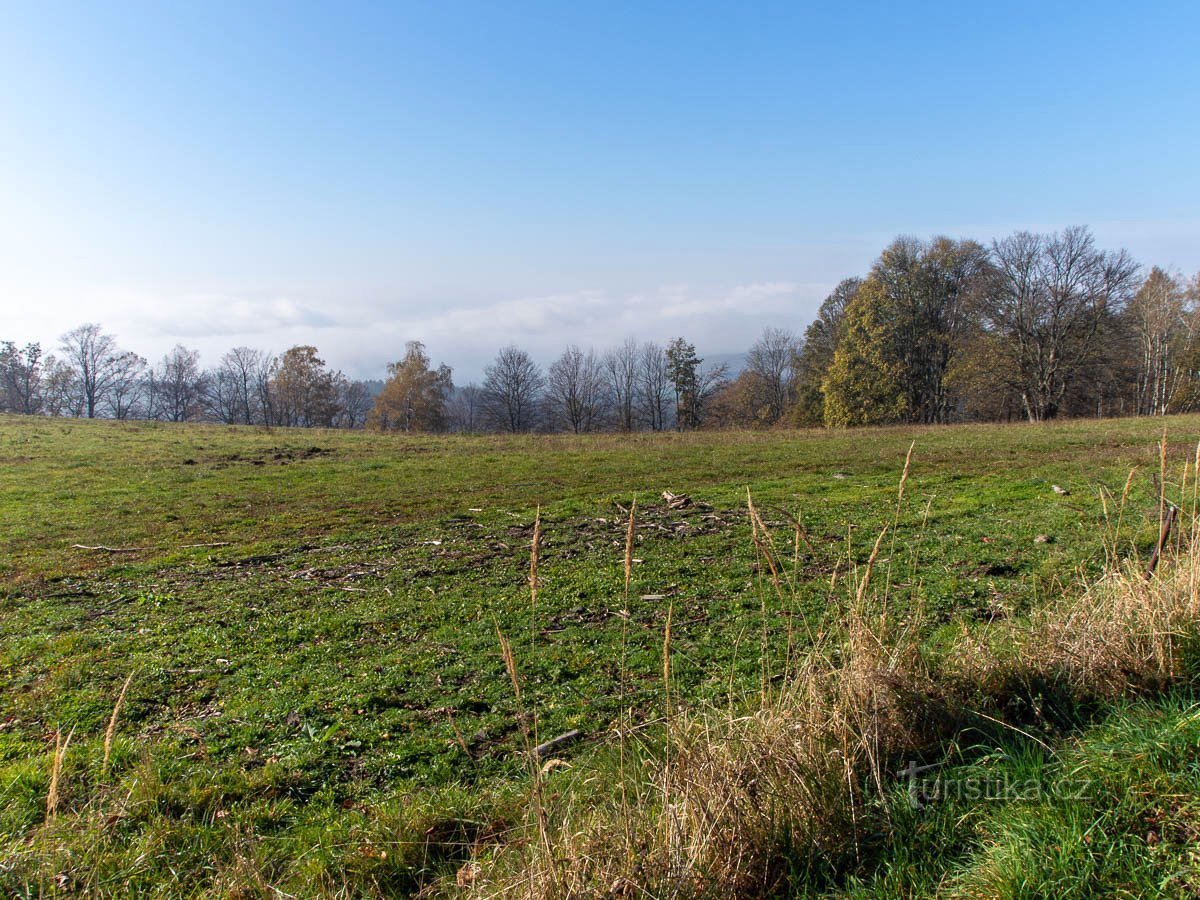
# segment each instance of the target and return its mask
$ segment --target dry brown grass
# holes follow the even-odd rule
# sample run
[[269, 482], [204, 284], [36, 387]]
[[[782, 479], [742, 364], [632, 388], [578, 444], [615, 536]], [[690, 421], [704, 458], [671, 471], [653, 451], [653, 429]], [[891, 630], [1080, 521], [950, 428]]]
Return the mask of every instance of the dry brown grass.
[[55, 750], [52, 758], [50, 778], [46, 802], [45, 820], [48, 825], [56, 816], [60, 800], [60, 787], [63, 765], [74, 731], [69, 732], [64, 739], [61, 729], [55, 729]]
[[105, 732], [103, 746], [103, 757], [101, 769], [102, 774], [107, 771], [110, 759], [113, 741], [115, 737], [120, 715], [128, 689], [134, 677], [134, 673], [130, 672], [122, 686], [116, 701]]
[[1196, 578], [1200, 547], [1192, 546], [1185, 554], [1159, 567], [1149, 580], [1137, 560], [1128, 560], [1085, 589], [1068, 593], [1035, 612], [1027, 623], [994, 628], [987, 644], [965, 637], [949, 661], [950, 670], [964, 680], [976, 684], [983, 694], [1000, 699], [1025, 685], [1053, 684], [1074, 701], [1082, 702], [1157, 691], [1182, 678], [1192, 669], [1200, 633], [1200, 595]]
[[1194, 565], [1172, 565], [1148, 581], [1129, 565], [1109, 575], [1089, 590], [1045, 611], [1035, 621], [1019, 654], [1057, 672], [1079, 693], [1109, 696], [1132, 691], [1156, 690], [1181, 677], [1186, 656], [1194, 644], [1200, 609], [1194, 581]]

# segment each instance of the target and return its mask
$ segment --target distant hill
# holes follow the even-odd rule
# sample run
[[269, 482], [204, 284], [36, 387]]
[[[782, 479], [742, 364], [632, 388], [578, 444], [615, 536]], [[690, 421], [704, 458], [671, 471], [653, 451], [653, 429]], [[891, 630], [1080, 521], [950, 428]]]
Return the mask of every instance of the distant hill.
[[705, 366], [712, 366], [724, 364], [729, 368], [729, 377], [735, 377], [745, 369], [748, 353], [742, 352], [740, 353], [716, 353], [702, 356]]

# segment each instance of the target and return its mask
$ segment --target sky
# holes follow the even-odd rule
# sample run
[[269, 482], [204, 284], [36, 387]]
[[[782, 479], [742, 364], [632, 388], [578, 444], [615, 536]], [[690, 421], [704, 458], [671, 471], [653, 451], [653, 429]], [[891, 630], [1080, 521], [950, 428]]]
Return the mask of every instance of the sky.
[[547, 363], [568, 343], [605, 348], [629, 335], [661, 341], [683, 334], [708, 356], [744, 351], [766, 325], [802, 330], [837, 281], [865, 270], [895, 235], [971, 237], [985, 242], [1020, 228], [1045, 232], [1085, 223], [1103, 247], [1126, 247], [1141, 261], [1191, 274], [1200, 268], [1200, 5], [1194, 2], [818, 3], [494, 2], [350, 3], [13, 2], [4, 3], [0, 56], [0, 338], [54, 346], [64, 330], [92, 320], [152, 362], [178, 342], [200, 350], [207, 365], [235, 344], [277, 350], [313, 343], [329, 364], [356, 377], [376, 377], [416, 339], [463, 381], [477, 376], [499, 347], [514, 341]]

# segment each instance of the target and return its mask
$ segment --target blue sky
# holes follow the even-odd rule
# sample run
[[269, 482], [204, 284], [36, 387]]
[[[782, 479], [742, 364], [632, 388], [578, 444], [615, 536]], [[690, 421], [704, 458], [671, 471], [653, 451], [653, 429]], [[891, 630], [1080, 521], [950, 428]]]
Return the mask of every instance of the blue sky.
[[712, 354], [741, 351], [768, 324], [801, 329], [839, 278], [862, 272], [896, 233], [994, 238], [1018, 227], [1045, 230], [1088, 223], [1103, 245], [1128, 247], [1141, 261], [1193, 272], [1200, 267], [1200, 68], [1195, 61], [1200, 4], [728, 3], [63, 4], [7, 3], [0, 37], [0, 272], [1, 338], [45, 342], [85, 319], [101, 321], [129, 347], [153, 358], [178, 341], [201, 349], [208, 363], [235, 342], [280, 350], [296, 342], [315, 343], [331, 363], [357, 375], [377, 374], [414, 338], [470, 378], [501, 344], [514, 339], [548, 360], [568, 341], [602, 347], [630, 334], [661, 340], [683, 333]]

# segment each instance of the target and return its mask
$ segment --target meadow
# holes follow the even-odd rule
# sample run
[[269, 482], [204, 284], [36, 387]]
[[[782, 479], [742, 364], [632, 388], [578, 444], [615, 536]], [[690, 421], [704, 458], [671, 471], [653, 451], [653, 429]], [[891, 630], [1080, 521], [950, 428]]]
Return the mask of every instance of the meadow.
[[[1048, 425], [572, 436], [426, 436], [0, 417], [0, 893], [25, 897], [64, 892], [174, 896], [380, 896], [484, 891], [495, 848], [541, 844], [583, 797], [606, 797], [671, 748], [671, 720], [722, 710], [728, 722], [789, 692], [814, 645], [826, 649], [854, 599], [934, 656], [1027, 620], [1121, 566], [1143, 567], [1158, 539], [1164, 497], [1190, 510], [1200, 417], [1175, 417], [1163, 419], [1077, 421]], [[938, 750], [951, 773], [940, 788], [978, 778], [1056, 783], [1085, 773], [1108, 793], [988, 803], [966, 790], [914, 810], [901, 783], [879, 782], [849, 845], [814, 860], [804, 851], [742, 893], [1037, 895], [1049, 885], [1063, 892], [1193, 892], [1200, 729], [1183, 663], [1149, 689], [1107, 691], [1069, 710], [1016, 710], [1011, 728], [950, 733]], [[1046, 880], [1032, 882], [1021, 861], [1034, 851], [1048, 857]], [[659, 895], [629, 882], [602, 876], [617, 895]], [[576, 733], [529, 763], [532, 744]], [[533, 893], [575, 893], [554, 875]], [[1181, 524], [1171, 546], [1191, 537]]]

